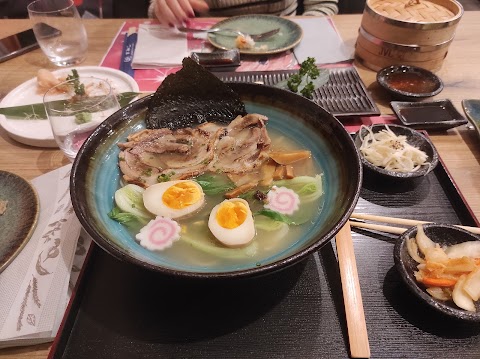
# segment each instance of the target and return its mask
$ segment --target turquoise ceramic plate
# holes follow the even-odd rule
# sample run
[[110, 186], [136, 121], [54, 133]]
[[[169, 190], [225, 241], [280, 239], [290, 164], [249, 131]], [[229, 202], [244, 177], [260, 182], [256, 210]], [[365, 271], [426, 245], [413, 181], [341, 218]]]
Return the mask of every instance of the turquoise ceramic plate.
[[462, 101], [462, 105], [465, 113], [468, 119], [474, 127], [480, 137], [480, 99], [467, 99]]
[[71, 178], [71, 194], [73, 206], [78, 217], [82, 224], [98, 245], [117, 258], [154, 270], [171, 274], [195, 277], [223, 277], [248, 276], [276, 270], [297, 262], [316, 250], [329, 241], [345, 223], [357, 202], [361, 185], [362, 169], [359, 158], [352, 139], [337, 119], [311, 101], [287, 91], [255, 84], [230, 84], [245, 103], [248, 112], [264, 114], [269, 118], [267, 127], [277, 130], [312, 152], [312, 158], [322, 170], [324, 187], [323, 208], [319, 216], [313, 219], [299, 239], [286, 249], [260, 261], [250, 259], [237, 263], [218, 263], [211, 265], [192, 265], [180, 260], [168, 258], [160, 252], [152, 252], [140, 246], [126, 228], [108, 217], [114, 202], [114, 193], [118, 188], [120, 179], [117, 143], [125, 141], [127, 135], [145, 128], [144, 115], [151, 96], [142, 99], [135, 102], [114, 114], [101, 124], [87, 140], [77, 156], [73, 166]]
[[30, 238], [33, 233], [37, 223], [39, 212], [39, 204], [37, 194], [31, 185], [24, 179], [12, 173], [5, 171], [0, 171], [0, 201], [6, 202], [6, 209], [0, 217], [0, 272], [4, 270], [18, 254], [23, 248]]
[[[254, 54], [254, 55], [279, 53], [290, 49], [299, 44], [302, 38], [303, 34], [302, 28], [294, 22], [285, 18], [269, 15], [246, 15], [242, 16], [237, 16], [226, 19], [213, 26], [216, 28], [231, 29], [238, 30], [245, 33], [257, 34], [280, 28], [278, 33], [262, 41], [256, 42], [254, 48], [250, 49], [239, 49], [241, 54]], [[217, 34], [213, 33], [208, 35], [208, 39], [215, 47], [226, 50], [235, 49], [235, 36]]]

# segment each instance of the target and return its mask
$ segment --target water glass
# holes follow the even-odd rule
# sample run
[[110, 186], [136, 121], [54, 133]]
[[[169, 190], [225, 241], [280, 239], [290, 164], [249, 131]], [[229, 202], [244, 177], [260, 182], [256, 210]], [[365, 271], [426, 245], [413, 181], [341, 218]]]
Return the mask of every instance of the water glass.
[[44, 96], [43, 101], [55, 140], [62, 151], [69, 160], [73, 161], [82, 144], [101, 122], [120, 108], [116, 95], [113, 91], [108, 81], [93, 77], [81, 77], [68, 80], [48, 90]]
[[37, 0], [30, 3], [27, 8], [36, 38], [42, 50], [53, 64], [60, 66], [72, 66], [80, 63], [86, 58], [88, 43], [86, 31], [73, 0]]

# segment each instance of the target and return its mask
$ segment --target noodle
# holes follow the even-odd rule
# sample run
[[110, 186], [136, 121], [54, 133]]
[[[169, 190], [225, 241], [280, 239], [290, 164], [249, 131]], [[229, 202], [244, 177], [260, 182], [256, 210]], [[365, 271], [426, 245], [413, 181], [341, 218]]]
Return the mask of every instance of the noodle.
[[368, 132], [364, 137], [360, 136], [361, 144], [359, 149], [366, 160], [376, 166], [384, 168], [389, 171], [402, 172], [412, 172], [417, 170], [424, 165], [430, 165], [427, 154], [415, 147], [407, 143], [407, 138], [403, 135], [398, 136], [385, 124], [386, 128], [374, 134], [370, 127], [362, 126], [361, 131], [364, 127]]

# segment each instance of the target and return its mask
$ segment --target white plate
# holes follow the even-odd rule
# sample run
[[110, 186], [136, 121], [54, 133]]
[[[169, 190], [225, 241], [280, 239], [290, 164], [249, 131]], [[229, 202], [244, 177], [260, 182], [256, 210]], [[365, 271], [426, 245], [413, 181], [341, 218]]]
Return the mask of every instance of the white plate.
[[[0, 125], [7, 131], [11, 138], [24, 144], [39, 147], [58, 147], [54, 139], [48, 120], [26, 120], [10, 119], [0, 114]], [[79, 66], [57, 70], [53, 72], [56, 76], [66, 76], [71, 73], [72, 69], [76, 69], [80, 76], [92, 76], [108, 80], [116, 92], [139, 92], [139, 86], [133, 78], [122, 71], [106, 67], [88, 66]], [[37, 79], [33, 78], [23, 83], [7, 94], [5, 98], [0, 103], [0, 107], [8, 107], [38, 103], [42, 103], [43, 99], [43, 94], [37, 92]]]

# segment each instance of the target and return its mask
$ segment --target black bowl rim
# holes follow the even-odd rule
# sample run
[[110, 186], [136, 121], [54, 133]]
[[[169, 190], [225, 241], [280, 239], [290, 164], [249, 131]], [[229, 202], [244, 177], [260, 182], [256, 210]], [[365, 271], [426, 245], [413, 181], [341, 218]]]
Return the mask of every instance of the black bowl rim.
[[[405, 247], [406, 239], [413, 237], [417, 232], [417, 226], [412, 226], [397, 238], [394, 248], [394, 259], [395, 265], [403, 281], [407, 286], [411, 292], [424, 301], [431, 307], [451, 317], [467, 321], [476, 322], [480, 322], [480, 312], [471, 313], [460, 308], [458, 309], [447, 305], [429, 295], [416, 281], [408, 272], [403, 260], [401, 258], [402, 251]], [[480, 237], [464, 229], [449, 224], [431, 223], [427, 223], [422, 225], [424, 229], [431, 228], [447, 228], [458, 232], [465, 236], [466, 240], [476, 240], [480, 241]]]
[[[425, 98], [434, 96], [438, 94], [443, 90], [444, 86], [443, 82], [439, 76], [428, 70], [420, 67], [409, 65], [392, 65], [382, 69], [377, 72], [376, 79], [379, 84], [388, 91], [394, 95], [404, 98], [408, 98], [412, 99], [419, 98]], [[405, 72], [416, 72], [426, 76], [435, 80], [437, 84], [437, 87], [434, 91], [422, 93], [415, 93], [399, 90], [395, 88], [390, 86], [385, 79], [388, 72], [389, 73], [398, 72], [402, 70], [408, 70]]]
[[[359, 199], [363, 176], [363, 170], [359, 153], [351, 137], [337, 118], [315, 103], [301, 96], [279, 88], [269, 87], [272, 97], [278, 97], [275, 95], [287, 94], [294, 96], [306, 106], [315, 106], [317, 110], [324, 112], [333, 118], [337, 126], [344, 131], [344, 140], [349, 142], [356, 155], [354, 159], [358, 180], [354, 189], [354, 194], [348, 207], [343, 215], [324, 237], [323, 241], [317, 239], [314, 243], [300, 251], [287, 257], [265, 265], [244, 270], [224, 272], [188, 272], [150, 264], [131, 256], [122, 251], [98, 234], [91, 224], [83, 210], [85, 206], [81, 202], [79, 197], [75, 195], [79, 190], [80, 185], [77, 181], [77, 177], [86, 176], [86, 171], [82, 172], [81, 166], [83, 157], [88, 155], [87, 150], [97, 134], [102, 131], [108, 131], [118, 122], [122, 120], [124, 115], [135, 108], [145, 108], [145, 104], [154, 96], [152, 94], [135, 101], [116, 112], [100, 124], [84, 143], [80, 149], [73, 163], [70, 178], [70, 195], [74, 210], [81, 224], [97, 245], [116, 258], [162, 274], [187, 278], [212, 279], [237, 278], [245, 278], [263, 275], [286, 268], [298, 262], [327, 244], [347, 222]], [[244, 87], [248, 94], [264, 91], [267, 86], [249, 83], [228, 83], [235, 91]]]
[[[372, 130], [377, 128], [379, 129], [384, 128], [387, 126], [395, 132], [395, 129], [402, 129], [410, 133], [423, 139], [432, 150], [433, 155], [432, 156], [430, 168], [425, 168], [412, 172], [400, 172], [390, 171], [374, 165], [364, 158], [363, 154], [359, 150], [359, 155], [362, 163], [365, 167], [372, 171], [387, 177], [398, 179], [411, 179], [425, 176], [432, 172], [438, 164], [439, 160], [438, 152], [437, 151], [431, 140], [420, 132], [416, 130], [406, 126], [394, 124], [374, 124], [370, 126]], [[363, 129], [361, 128], [354, 134], [354, 141], [357, 148], [358, 149], [357, 139]]]

